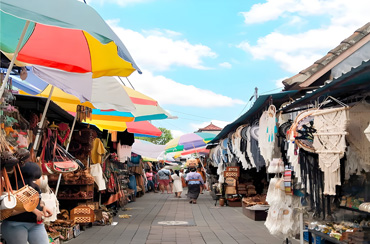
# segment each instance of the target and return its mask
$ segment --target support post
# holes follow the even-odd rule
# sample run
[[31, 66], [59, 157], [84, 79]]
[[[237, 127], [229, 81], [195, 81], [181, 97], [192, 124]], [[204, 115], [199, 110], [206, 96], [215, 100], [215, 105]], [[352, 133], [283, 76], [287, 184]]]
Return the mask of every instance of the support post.
[[10, 75], [10, 73], [14, 65], [16, 58], [18, 54], [23, 40], [30, 23], [31, 22], [27, 20], [24, 27], [19, 40], [17, 46], [10, 64], [7, 71], [6, 75], [0, 88], [0, 98], [1, 98], [4, 92], [5, 88], [6, 85]]

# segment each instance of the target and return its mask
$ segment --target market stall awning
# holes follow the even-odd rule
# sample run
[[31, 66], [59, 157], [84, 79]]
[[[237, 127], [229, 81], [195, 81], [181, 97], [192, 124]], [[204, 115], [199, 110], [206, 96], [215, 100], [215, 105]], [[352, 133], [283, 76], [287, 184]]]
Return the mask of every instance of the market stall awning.
[[259, 96], [251, 108], [245, 113], [233, 122], [229, 124], [211, 141], [208, 144], [216, 143], [221, 139], [227, 136], [230, 132], [235, 131], [238, 126], [248, 123], [253, 117], [262, 112], [264, 108], [268, 106], [269, 102], [271, 102], [277, 107], [287, 101], [297, 93], [297, 90], [292, 91], [287, 91], [278, 93], [263, 95]]

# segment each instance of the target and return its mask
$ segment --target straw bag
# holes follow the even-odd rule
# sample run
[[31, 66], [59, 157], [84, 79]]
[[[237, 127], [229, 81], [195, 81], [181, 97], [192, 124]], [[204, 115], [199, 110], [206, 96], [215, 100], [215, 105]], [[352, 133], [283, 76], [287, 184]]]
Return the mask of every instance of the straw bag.
[[5, 209], [7, 210], [1, 212], [1, 218], [2, 220], [11, 216], [13, 210], [24, 212], [24, 211], [29, 212], [33, 211], [37, 206], [39, 203], [39, 193], [33, 188], [25, 184], [19, 165], [18, 165], [14, 167], [14, 172], [16, 181], [17, 189], [18, 187], [17, 177], [16, 170], [17, 167], [19, 171], [23, 182], [23, 187], [14, 191], [12, 190], [8, 175], [7, 174], [5, 169], [2, 170], [4, 180], [9, 194], [10, 192], [15, 196], [16, 200], [16, 206], [12, 209]]

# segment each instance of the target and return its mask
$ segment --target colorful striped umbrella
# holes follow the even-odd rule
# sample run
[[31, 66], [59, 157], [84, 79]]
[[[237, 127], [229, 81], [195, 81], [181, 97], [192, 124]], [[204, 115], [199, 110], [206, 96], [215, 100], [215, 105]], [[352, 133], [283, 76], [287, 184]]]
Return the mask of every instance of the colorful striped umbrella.
[[203, 147], [216, 136], [215, 134], [202, 132], [197, 132], [195, 133], [191, 133], [180, 136], [173, 139], [166, 144], [166, 152], [178, 152], [186, 150], [195, 149]]
[[[14, 63], [21, 65], [30, 64], [42, 67], [48, 67], [68, 71], [64, 73], [63, 83], [53, 83], [53, 79], [47, 81], [51, 84], [57, 86], [68, 93], [76, 95], [82, 102], [89, 99], [83, 95], [84, 90], [80, 87], [89, 88], [89, 81], [80, 86], [76, 80], [79, 74], [86, 80], [106, 76], [121, 76], [126, 77], [136, 70], [140, 71], [124, 45], [118, 37], [99, 15], [96, 11], [89, 6], [81, 2], [73, 0], [34, 0], [30, 1], [14, 0], [1, 0], [0, 9], [0, 49], [8, 58], [12, 59], [9, 69], [10, 71]], [[4, 83], [5, 84], [9, 76], [8, 72]], [[1, 97], [4, 85], [0, 90]]]

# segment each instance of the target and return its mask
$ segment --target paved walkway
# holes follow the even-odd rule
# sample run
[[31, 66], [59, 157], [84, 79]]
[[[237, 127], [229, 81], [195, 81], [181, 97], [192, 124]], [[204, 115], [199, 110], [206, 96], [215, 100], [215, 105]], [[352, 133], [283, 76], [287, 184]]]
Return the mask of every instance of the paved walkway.
[[[88, 228], [77, 237], [68, 242], [68, 244], [116, 244], [120, 243], [143, 244], [177, 244], [219, 243], [234, 244], [240, 243], [247, 244], [282, 244], [283, 240], [270, 235], [264, 226], [262, 221], [253, 221], [243, 215], [241, 207], [224, 207], [214, 206], [215, 202], [208, 193], [201, 194], [196, 204], [189, 204], [183, 192], [183, 198], [178, 199], [172, 194], [149, 193], [140, 198], [137, 198], [135, 202], [130, 203], [125, 207], [133, 209], [126, 211], [122, 211], [118, 214], [128, 214], [133, 216], [128, 219], [120, 219], [117, 214], [114, 220], [119, 223], [114, 226], [95, 226]], [[174, 222], [182, 226], [164, 225], [163, 221], [182, 221], [184, 222]]]

